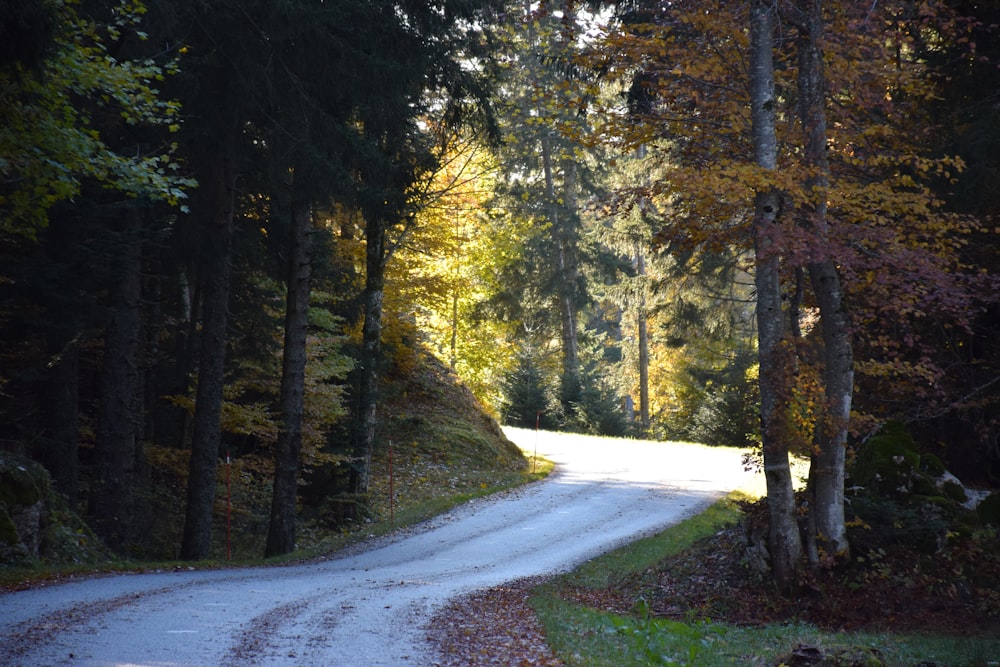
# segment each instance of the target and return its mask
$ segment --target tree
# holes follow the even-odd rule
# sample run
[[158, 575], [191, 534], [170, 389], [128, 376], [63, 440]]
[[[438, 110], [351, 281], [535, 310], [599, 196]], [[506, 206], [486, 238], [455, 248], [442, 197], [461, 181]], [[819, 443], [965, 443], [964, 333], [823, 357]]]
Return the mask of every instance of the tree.
[[121, 554], [126, 549], [133, 505], [131, 501], [140, 430], [138, 402], [141, 282], [141, 246], [137, 211], [129, 211], [124, 218], [122, 251], [113, 266], [112, 273], [115, 279], [109, 320], [106, 331], [95, 454], [95, 471], [90, 494], [90, 510], [95, 520], [94, 528], [110, 548]]
[[[35, 372], [48, 378], [39, 404], [50, 398], [59, 424], [42, 426], [45, 444], [35, 454], [53, 465], [60, 489], [76, 500], [78, 475], [80, 346], [96, 349], [87, 328], [103, 330], [96, 432], [93, 444], [95, 474], [90, 486], [89, 506], [98, 532], [116, 552], [127, 548], [132, 510], [133, 471], [142, 457], [140, 392], [142, 280], [141, 265], [144, 249], [153, 235], [150, 222], [176, 211], [192, 181], [179, 173], [171, 137], [179, 127], [178, 104], [160, 93], [158, 83], [177, 71], [170, 54], [153, 54], [139, 25], [146, 8], [141, 2], [124, 4], [4, 3], [1, 9], [5, 41], [0, 78], [0, 236], [34, 256], [55, 259], [48, 278], [29, 282], [27, 290], [68, 289], [50, 279], [69, 267], [64, 251], [73, 246], [90, 253], [89, 278], [60, 295], [49, 293], [33, 301], [43, 315], [34, 333], [45, 338], [53, 356]], [[49, 228], [54, 220], [68, 237], [59, 239]], [[54, 307], [60, 300], [67, 308], [60, 314]]]
[[552, 327], [558, 329], [562, 359], [559, 386], [562, 410], [570, 414], [573, 404], [580, 402], [582, 387], [580, 350], [581, 326], [578, 316], [588, 296], [580, 268], [582, 261], [580, 197], [591, 181], [582, 154], [580, 135], [584, 132], [586, 103], [579, 91], [587, 89], [581, 79], [586, 73], [574, 64], [581, 30], [575, 2], [542, 3], [535, 7], [527, 3], [519, 22], [512, 25], [506, 40], [506, 75], [499, 85], [505, 90], [505, 142], [501, 150], [502, 174], [508, 181], [502, 186], [512, 194], [507, 204], [532, 221], [542, 232], [529, 238], [525, 261], [537, 264], [541, 291], [551, 297], [538, 305], [554, 314]]
[[182, 138], [201, 187], [189, 221], [193, 229], [180, 232], [198, 239], [194, 258], [199, 310], [193, 320], [201, 324], [197, 339], [197, 375], [191, 437], [191, 449], [181, 558], [195, 560], [210, 554], [212, 518], [220, 444], [233, 252], [233, 229], [239, 210], [238, 180], [245, 175], [247, 154], [245, 124], [253, 120], [253, 100], [249, 95], [263, 66], [253, 57], [262, 54], [250, 48], [260, 37], [252, 17], [238, 2], [227, 2], [209, 7], [199, 3], [159, 3], [156, 8], [164, 40], [174, 48], [189, 53], [178, 86], [186, 111], [200, 121]]
[[[755, 273], [760, 369], [760, 387], [764, 469], [770, 518], [769, 531], [769, 548], [775, 580], [784, 589], [788, 589], [794, 582], [802, 551], [795, 513], [794, 489], [789, 464], [789, 445], [786, 425], [787, 377], [791, 371], [789, 324], [782, 303], [780, 264], [780, 248], [777, 237], [781, 204], [779, 191], [773, 187], [760, 190], [755, 196], [753, 232], [756, 267]], [[775, 128], [777, 103], [774, 87], [774, 67], [772, 53], [775, 16], [773, 8], [756, 1], [751, 9], [749, 65], [753, 152], [756, 165], [771, 172], [777, 168], [778, 148]]]
[[367, 495], [371, 456], [375, 445], [378, 377], [386, 266], [401, 239], [405, 238], [413, 221], [414, 195], [420, 191], [419, 178], [433, 172], [434, 158], [429, 139], [419, 128], [418, 120], [434, 111], [450, 123], [481, 123], [492, 129], [491, 108], [483, 72], [467, 66], [490, 55], [484, 48], [489, 42], [482, 31], [491, 23], [490, 4], [455, 0], [438, 8], [410, 6], [399, 12], [399, 8], [375, 8], [363, 51], [372, 52], [375, 80], [389, 82], [368, 93], [356, 112], [362, 128], [361, 143], [366, 148], [365, 161], [357, 165], [360, 190], [357, 206], [363, 217], [366, 249], [362, 339], [356, 436], [358, 464], [353, 475], [352, 491], [359, 496]]
[[[236, 203], [236, 175], [231, 145], [223, 144], [212, 160], [207, 163], [207, 173], [200, 179], [205, 192], [210, 194], [207, 206], [201, 210], [201, 240], [208, 252], [201, 259], [201, 325], [197, 382], [192, 431], [190, 466], [181, 557], [192, 561], [209, 556], [211, 543], [212, 508], [214, 503], [216, 472], [221, 435], [221, 424], [230, 286], [231, 236]], [[221, 129], [223, 137], [232, 133], [232, 128]]]
[[[756, 256], [762, 426], [772, 525], [772, 555], [779, 584], [791, 584], [798, 557], [790, 480], [786, 474], [788, 446], [813, 456], [808, 542], [822, 546], [808, 553], [815, 566], [846, 553], [843, 526], [843, 455], [850, 427], [862, 434], [873, 422], [871, 415], [850, 414], [855, 371], [864, 382], [880, 376], [886, 385], [910, 386], [943, 373], [919, 343], [922, 317], [944, 317], [963, 328], [977, 307], [967, 286], [976, 280], [955, 252], [975, 223], [944, 212], [929, 183], [961, 167], [953, 158], [925, 155], [913, 138], [920, 136], [922, 120], [904, 109], [934, 93], [923, 59], [912, 58], [914, 35], [944, 29], [944, 13], [924, 15], [920, 29], [903, 29], [906, 14], [885, 6], [863, 9], [843, 3], [779, 5], [783, 29], [776, 40], [758, 32], [772, 7], [753, 3], [750, 15], [702, 1], [636, 9], [594, 58], [603, 71], [630, 81], [629, 98], [643, 102], [628, 113], [610, 113], [606, 132], [630, 148], [669, 138], [658, 154], [666, 176], [656, 183], [619, 192], [623, 202], [645, 198], [672, 209], [676, 217], [656, 237], [666, 247], [687, 249], [744, 248], [752, 238]], [[936, 287], [934, 298], [914, 281], [917, 277]], [[886, 41], [879, 20], [898, 28]], [[755, 192], [753, 215], [745, 204]], [[766, 92], [772, 71], [776, 91]], [[778, 65], [766, 66], [765, 50]]]
[[147, 197], [178, 206], [192, 182], [179, 174], [170, 147], [124, 154], [103, 136], [94, 121], [98, 111], [127, 126], [161, 126], [174, 131], [179, 128], [177, 102], [163, 98], [155, 84], [177, 68], [173, 62], [165, 66], [150, 58], [118, 59], [108, 51], [129, 34], [143, 34], [136, 28], [146, 7], [138, 2], [110, 8], [106, 16], [87, 16], [68, 3], [58, 2], [30, 9], [5, 4], [2, 11], [14, 13], [3, 26], [22, 24], [26, 29], [5, 46], [13, 51], [0, 68], [0, 167], [3, 180], [0, 184], [0, 231], [6, 235], [33, 237], [48, 221], [48, 212], [56, 203], [68, 201], [80, 193], [83, 182], [89, 179], [129, 197]]
[[273, 556], [291, 552], [295, 546], [295, 518], [300, 454], [302, 447], [302, 426], [305, 403], [306, 350], [311, 270], [310, 231], [311, 206], [301, 201], [292, 206], [291, 239], [288, 256], [289, 270], [288, 277], [280, 400], [281, 426], [275, 448], [275, 470], [270, 520], [265, 556]]
[[824, 21], [820, 0], [805, 0], [796, 7], [795, 23], [799, 31], [797, 75], [800, 123], [803, 133], [804, 160], [808, 175], [803, 187], [811, 199], [803, 207], [803, 224], [815, 238], [815, 250], [808, 265], [808, 272], [820, 315], [823, 345], [821, 363], [823, 378], [822, 406], [815, 430], [814, 454], [810, 468], [811, 514], [814, 525], [810, 536], [819, 541], [826, 558], [845, 557], [848, 553], [844, 508], [844, 482], [846, 449], [854, 386], [854, 362], [849, 319], [839, 272], [835, 260], [828, 248], [829, 227], [827, 217], [830, 166], [827, 158], [826, 85], [821, 44], [823, 39]]
[[[501, 416], [503, 423], [522, 428], [530, 428], [541, 427], [552, 428], [554, 424], [550, 416], [548, 392], [545, 386], [545, 377], [532, 350], [528, 348], [522, 348], [518, 353], [516, 365], [504, 383], [504, 402]], [[544, 414], [544, 423], [541, 421]]]

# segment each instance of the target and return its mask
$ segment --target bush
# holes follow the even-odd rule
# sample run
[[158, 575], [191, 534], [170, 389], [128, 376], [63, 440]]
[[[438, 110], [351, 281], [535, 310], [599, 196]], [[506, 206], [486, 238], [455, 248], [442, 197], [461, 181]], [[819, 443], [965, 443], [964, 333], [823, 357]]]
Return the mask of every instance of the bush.
[[589, 385], [582, 392], [579, 402], [571, 406], [571, 412], [563, 426], [566, 430], [596, 435], [621, 437], [629, 433], [631, 425], [621, 407], [618, 397], [605, 387]]
[[857, 518], [862, 520], [868, 527], [854, 531], [851, 537], [853, 549], [860, 553], [890, 545], [900, 545], [926, 553], [936, 553], [945, 542], [950, 527], [947, 513], [936, 503], [928, 503], [912, 506], [892, 498], [868, 496], [851, 499], [851, 506]]
[[889, 422], [876, 434], [870, 438], [859, 447], [851, 474], [852, 481], [874, 494], [890, 496], [905, 495], [913, 492], [916, 481], [922, 477], [920, 473], [921, 456], [917, 453], [915, 443], [903, 424], [898, 422]]
[[976, 510], [981, 521], [985, 524], [990, 524], [1000, 527], [1000, 492], [996, 492], [984, 499], [978, 506]]
[[538, 425], [547, 429], [555, 428], [558, 424], [551, 417], [551, 402], [542, 369], [531, 350], [522, 350], [518, 355], [516, 365], [504, 384], [504, 402], [501, 409], [501, 422], [511, 426], [525, 428], [534, 428]]

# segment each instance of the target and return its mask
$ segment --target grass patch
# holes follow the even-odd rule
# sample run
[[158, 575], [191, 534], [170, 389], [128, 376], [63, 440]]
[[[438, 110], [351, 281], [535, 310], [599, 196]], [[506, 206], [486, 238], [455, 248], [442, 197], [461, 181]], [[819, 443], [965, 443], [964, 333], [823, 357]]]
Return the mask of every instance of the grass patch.
[[664, 559], [677, 554], [693, 545], [696, 541], [722, 527], [736, 522], [741, 515], [737, 503], [745, 497], [740, 494], [733, 494], [709, 506], [706, 510], [683, 521], [663, 532], [637, 540], [585, 563], [559, 579], [557, 583], [594, 589], [609, 588], [628, 575], [640, 573], [656, 565]]
[[[739, 627], [708, 621], [679, 621], [646, 617], [640, 614], [625, 616], [599, 612], [552, 596], [536, 596], [531, 602], [545, 628], [547, 642], [567, 667], [636, 667], [652, 665], [696, 665], [700, 667], [758, 666], [786, 664], [810, 664], [863, 666], [946, 665], [950, 667], [995, 665], [1000, 651], [1000, 641], [987, 639], [903, 636], [883, 634], [825, 632], [804, 624], [771, 625], [753, 628]], [[803, 656], [818, 651], [827, 658], [824, 663], [793, 662], [792, 652], [798, 647]]]
[[[669, 567], [669, 560], [697, 547], [697, 543], [740, 520], [739, 496], [734, 494], [717, 502], [706, 511], [653, 536], [632, 543], [589, 562], [534, 589], [530, 602], [543, 626], [549, 646], [568, 667], [621, 667], [653, 665], [693, 665], [704, 666], [805, 664], [854, 666], [907, 665], [974, 667], [1000, 664], [1000, 639], [909, 634], [826, 631], [802, 622], [776, 623], [752, 627], [730, 624], [718, 619], [688, 617], [676, 619], [654, 616], [642, 595], [636, 595], [627, 614], [620, 611], [622, 590], [635, 590], [634, 582], [656, 569]], [[603, 593], [616, 600], [605, 609], [601, 604]], [[822, 655], [825, 661], [806, 662], [808, 656]]]

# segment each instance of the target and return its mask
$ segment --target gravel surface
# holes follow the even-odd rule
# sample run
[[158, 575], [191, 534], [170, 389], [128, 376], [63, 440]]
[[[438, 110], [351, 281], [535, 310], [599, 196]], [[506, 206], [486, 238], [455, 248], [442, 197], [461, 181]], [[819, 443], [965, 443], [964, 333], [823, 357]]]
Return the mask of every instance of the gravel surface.
[[536, 452], [555, 461], [558, 469], [549, 479], [498, 497], [473, 501], [435, 520], [328, 559], [287, 567], [178, 572], [104, 577], [0, 595], [0, 665], [150, 666], [223, 665], [325, 666], [436, 665], [442, 661], [438, 645], [427, 641], [432, 617], [457, 597], [519, 579], [561, 572], [620, 544], [681, 520], [747, 479], [736, 450], [568, 435], [510, 429], [507, 435], [529, 453]]

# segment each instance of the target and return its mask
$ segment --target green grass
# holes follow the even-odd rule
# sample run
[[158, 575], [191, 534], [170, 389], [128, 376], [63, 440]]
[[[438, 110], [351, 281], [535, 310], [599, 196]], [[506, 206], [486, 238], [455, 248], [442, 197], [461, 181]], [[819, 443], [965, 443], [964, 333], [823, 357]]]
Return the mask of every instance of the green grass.
[[659, 665], [729, 666], [734, 665], [763, 666], [776, 665], [799, 645], [817, 647], [839, 661], [822, 664], [911, 666], [926, 663], [951, 667], [1000, 665], [1000, 639], [965, 638], [827, 632], [805, 624], [777, 624], [760, 627], [739, 627], [704, 619], [691, 618], [681, 621], [651, 617], [645, 601], [637, 600], [631, 615], [621, 616], [584, 607], [561, 598], [559, 592], [570, 587], [609, 588], [626, 576], [645, 571], [664, 558], [680, 553], [698, 540], [737, 520], [740, 513], [734, 496], [718, 501], [708, 510], [658, 534], [610, 552], [536, 588], [531, 602], [545, 629], [548, 644], [568, 667], [621, 667]]
[[709, 535], [720, 528], [736, 521], [741, 516], [737, 504], [743, 496], [735, 494], [717, 502], [704, 511], [685, 520], [665, 531], [625, 545], [615, 550], [583, 564], [576, 569], [560, 578], [557, 582], [594, 589], [607, 588], [623, 577], [633, 573], [639, 573], [656, 564], [662, 559], [678, 554], [702, 537]]
[[638, 616], [623, 617], [595, 611], [549, 596], [538, 596], [532, 602], [546, 630], [547, 642], [568, 667], [624, 667], [654, 665], [694, 665], [706, 667], [741, 665], [756, 666], [775, 665], [799, 645], [819, 647], [827, 656], [837, 656], [843, 665], [914, 665], [929, 663], [952, 667], [995, 665], [1000, 658], [1000, 640], [939, 637], [921, 637], [881, 634], [824, 632], [808, 625], [794, 624], [744, 628], [706, 621], [675, 621]]

